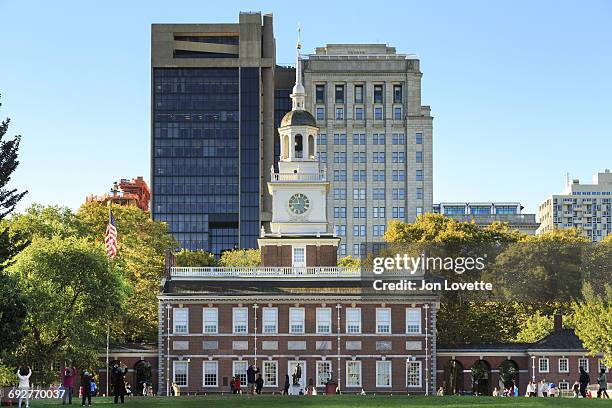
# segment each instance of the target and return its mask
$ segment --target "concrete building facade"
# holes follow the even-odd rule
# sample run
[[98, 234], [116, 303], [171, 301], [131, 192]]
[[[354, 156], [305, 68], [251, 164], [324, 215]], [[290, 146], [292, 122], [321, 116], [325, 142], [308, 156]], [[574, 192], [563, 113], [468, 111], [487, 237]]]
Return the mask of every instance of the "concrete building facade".
[[571, 180], [560, 194], [549, 196], [539, 207], [539, 220], [541, 224], [537, 231], [539, 233], [549, 232], [555, 229], [561, 229], [574, 227], [580, 229], [585, 237], [595, 242], [601, 241], [605, 237], [612, 232], [612, 174], [607, 168], [604, 172], [600, 172], [594, 175], [592, 184], [581, 184], [578, 179]]
[[342, 242], [339, 248], [339, 256], [364, 254], [367, 244], [382, 242], [387, 222], [393, 218], [411, 222], [420, 214], [431, 211], [433, 202], [432, 149], [433, 134], [430, 107], [421, 104], [421, 81], [420, 60], [414, 55], [397, 54], [395, 48], [380, 44], [329, 44], [317, 49], [304, 60], [304, 84], [306, 92], [306, 109], [313, 113], [319, 128], [318, 147], [318, 158], [331, 183], [331, 193], [328, 198], [328, 216]]
[[536, 214], [523, 214], [522, 212], [524, 207], [518, 202], [446, 202], [433, 205], [433, 213], [442, 214], [446, 217], [452, 218], [462, 222], [473, 222], [482, 227], [490, 225], [494, 222], [501, 222], [508, 223], [509, 227], [527, 235], [535, 235], [539, 224], [536, 220]]
[[152, 213], [154, 220], [165, 221], [182, 247], [193, 250], [202, 249], [218, 254], [227, 249], [256, 247], [261, 223], [270, 222], [271, 202], [266, 186], [274, 160], [274, 122], [275, 96], [274, 92], [275, 46], [272, 14], [240, 13], [238, 23], [224, 24], [152, 24], [151, 76], [152, 80], [151, 146]]

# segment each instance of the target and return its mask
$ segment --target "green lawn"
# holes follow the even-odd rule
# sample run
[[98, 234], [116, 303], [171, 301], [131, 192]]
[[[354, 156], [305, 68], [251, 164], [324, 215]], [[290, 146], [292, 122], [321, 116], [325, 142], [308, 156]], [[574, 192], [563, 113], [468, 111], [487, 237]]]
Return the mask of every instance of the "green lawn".
[[[455, 396], [441, 397], [407, 396], [314, 396], [310, 397], [302, 396], [298, 397], [262, 396], [251, 398], [244, 396], [211, 396], [164, 398], [131, 398], [126, 400], [126, 407], [191, 407], [208, 407], [231, 408], [250, 407], [254, 408], [293, 407], [355, 408], [398, 407], [434, 407], [439, 406], [453, 408], [471, 407], [475, 406], [486, 407], [497, 407], [501, 406], [512, 407], [557, 407], [612, 406], [612, 400], [551, 398], [530, 398], [520, 397], [514, 398], [472, 397], [468, 396], [460, 397]], [[113, 400], [109, 398], [93, 398], [93, 406], [111, 406]], [[51, 405], [57, 405], [59, 400], [37, 400], [30, 406]], [[73, 400], [73, 405], [80, 406], [80, 401]]]

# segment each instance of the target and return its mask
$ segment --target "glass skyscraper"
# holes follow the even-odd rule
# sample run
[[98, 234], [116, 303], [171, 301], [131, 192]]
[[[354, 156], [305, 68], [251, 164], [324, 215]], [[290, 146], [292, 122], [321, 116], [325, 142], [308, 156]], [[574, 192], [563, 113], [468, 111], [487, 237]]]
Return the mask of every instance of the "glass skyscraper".
[[271, 16], [257, 13], [240, 13], [239, 24], [156, 24], [152, 26], [152, 149], [151, 154], [152, 214], [154, 219], [166, 222], [182, 248], [193, 250], [203, 249], [219, 255], [225, 250], [239, 248], [256, 248], [260, 228], [270, 217], [266, 183], [269, 179], [269, 168], [274, 162], [274, 41]]

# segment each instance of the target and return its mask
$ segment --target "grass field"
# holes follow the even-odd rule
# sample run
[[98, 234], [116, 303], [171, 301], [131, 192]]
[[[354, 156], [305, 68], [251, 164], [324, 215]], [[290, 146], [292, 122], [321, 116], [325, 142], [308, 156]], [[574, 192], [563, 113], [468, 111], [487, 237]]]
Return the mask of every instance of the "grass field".
[[[517, 407], [521, 408], [538, 407], [582, 407], [591, 406], [602, 407], [607, 406], [612, 408], [612, 400], [551, 398], [506, 398], [457, 396], [439, 397], [409, 396], [331, 396], [299, 397], [261, 396], [254, 398], [227, 395], [229, 396], [210, 396], [167, 398], [131, 398], [126, 400], [125, 407], [165, 407], [169, 408], [180, 407], [190, 408], [201, 407], [235, 408], [246, 407], [254, 408], [293, 407], [356, 408], [380, 408], [411, 407], [417, 408], [436, 407], [462, 408], [473, 407]], [[114, 406], [113, 401], [109, 398], [94, 398], [92, 406]], [[58, 400], [36, 400], [31, 405], [32, 407], [58, 405]], [[73, 405], [80, 406], [80, 401], [73, 400]]]

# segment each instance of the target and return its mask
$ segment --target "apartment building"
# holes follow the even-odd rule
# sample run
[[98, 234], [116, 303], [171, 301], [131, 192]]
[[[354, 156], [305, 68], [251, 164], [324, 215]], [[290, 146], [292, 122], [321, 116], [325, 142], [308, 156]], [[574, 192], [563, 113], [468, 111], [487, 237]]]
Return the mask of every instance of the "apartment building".
[[575, 227], [580, 229], [584, 236], [595, 242], [601, 241], [605, 237], [612, 232], [612, 174], [607, 168], [604, 172], [600, 172], [594, 175], [592, 184], [581, 184], [578, 179], [571, 180], [560, 194], [549, 196], [539, 207], [539, 220], [541, 224], [536, 233], [550, 232], [554, 229], [561, 229]]

